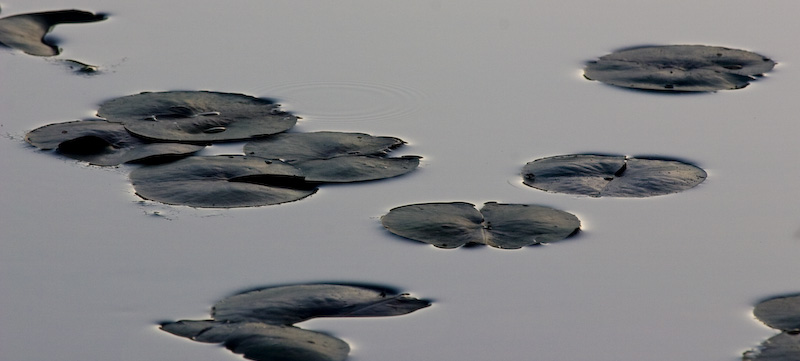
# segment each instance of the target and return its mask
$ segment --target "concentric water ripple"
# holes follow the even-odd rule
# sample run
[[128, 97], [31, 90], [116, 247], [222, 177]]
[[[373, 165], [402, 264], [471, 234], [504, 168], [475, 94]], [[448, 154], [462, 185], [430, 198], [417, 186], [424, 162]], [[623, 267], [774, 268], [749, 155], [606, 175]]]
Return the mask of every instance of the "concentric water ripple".
[[274, 99], [281, 103], [283, 109], [301, 117], [306, 121], [341, 122], [356, 122], [406, 118], [424, 109], [425, 97], [420, 91], [405, 86], [348, 81], [321, 81], [281, 84], [262, 88], [255, 90], [259, 95]]

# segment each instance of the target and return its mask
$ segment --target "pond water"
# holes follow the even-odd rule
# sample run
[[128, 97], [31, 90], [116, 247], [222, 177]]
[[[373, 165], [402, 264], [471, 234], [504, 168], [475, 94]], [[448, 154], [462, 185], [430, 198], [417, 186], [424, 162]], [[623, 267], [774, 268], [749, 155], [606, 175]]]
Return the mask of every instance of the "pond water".
[[[73, 8], [109, 14], [103, 23], [58, 25], [51, 35], [64, 49], [56, 58], [38, 58], [8, 49], [0, 50], [0, 155], [0, 245], [0, 353], [4, 360], [235, 360], [241, 358], [217, 346], [192, 342], [157, 330], [158, 321], [207, 318], [210, 306], [231, 294], [261, 286], [310, 282], [356, 282], [391, 286], [434, 301], [433, 306], [403, 317], [311, 320], [298, 324], [303, 328], [331, 333], [351, 344], [351, 360], [614, 360], [733, 360], [776, 332], [753, 319], [752, 308], [761, 298], [800, 290], [800, 174], [797, 111], [800, 49], [797, 45], [799, 3], [793, 0], [749, 1], [495, 1], [481, 5], [439, 0], [382, 1], [254, 1], [220, 2], [174, 1], [28, 0], [3, 2], [1, 16]], [[138, 199], [126, 176], [137, 166], [98, 168], [37, 150], [23, 142], [24, 133], [46, 124], [93, 117], [99, 104], [111, 98], [147, 91], [204, 89], [273, 98], [301, 118], [296, 131], [348, 131], [400, 137], [409, 143], [391, 154], [423, 156], [420, 169], [402, 177], [371, 183], [327, 186], [306, 200], [275, 206], [222, 211], [171, 206]], [[579, 236], [551, 245], [510, 251], [484, 247], [444, 250], [398, 238], [383, 229], [378, 218], [398, 205], [454, 201], [540, 204], [573, 213], [583, 221]], [[703, 94], [666, 95], [625, 90], [582, 79], [584, 63], [621, 48], [646, 44], [707, 44], [755, 51], [779, 62], [774, 70], [742, 90]], [[645, 199], [593, 198], [543, 192], [523, 185], [519, 174], [525, 163], [543, 157], [584, 152], [678, 158], [707, 170], [709, 179], [689, 191]], [[99, 66], [100, 74], [76, 75], [58, 59], [72, 59]], [[242, 144], [209, 147], [203, 154], [238, 154]]]

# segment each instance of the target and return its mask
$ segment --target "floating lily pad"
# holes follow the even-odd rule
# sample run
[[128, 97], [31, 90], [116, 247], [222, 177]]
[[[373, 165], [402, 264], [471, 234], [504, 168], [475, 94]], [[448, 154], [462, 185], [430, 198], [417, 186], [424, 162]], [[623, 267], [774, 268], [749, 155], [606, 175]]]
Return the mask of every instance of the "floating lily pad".
[[310, 160], [292, 163], [295, 166], [303, 171], [308, 182], [319, 183], [344, 183], [376, 180], [394, 177], [406, 174], [418, 168], [420, 157], [416, 156], [405, 156], [397, 158], [389, 158], [365, 156], [345, 156], [327, 159]]
[[210, 142], [242, 140], [279, 133], [292, 128], [296, 123], [297, 117], [280, 110], [280, 106], [269, 100], [240, 94], [200, 91], [171, 91], [169, 92], [147, 92], [118, 98], [107, 101], [100, 106], [97, 115], [111, 122], [121, 122], [130, 132], [145, 138], [165, 141], [188, 142]]
[[764, 56], [748, 51], [711, 46], [695, 45], [670, 45], [641, 47], [623, 50], [607, 55], [588, 63], [584, 74], [587, 79], [600, 81], [612, 85], [637, 89], [667, 91], [702, 92], [743, 88], [758, 75], [768, 72], [774, 67], [775, 62]]
[[417, 299], [386, 288], [336, 284], [306, 284], [274, 287], [251, 291], [229, 297], [216, 304], [211, 312], [215, 320], [186, 320], [162, 323], [161, 330], [200, 342], [221, 343], [234, 352], [243, 354], [248, 359], [263, 361], [343, 361], [349, 353], [349, 346], [344, 341], [328, 335], [298, 328], [290, 325], [315, 317], [363, 317], [392, 316], [406, 314], [430, 306], [430, 301]]
[[393, 137], [377, 136], [361, 133], [349, 133], [324, 131], [309, 133], [282, 133], [247, 143], [244, 148], [245, 154], [274, 159], [280, 159], [290, 163], [308, 160], [326, 159], [343, 156], [384, 156], [390, 151], [405, 143], [400, 139]]
[[754, 351], [745, 352], [743, 356], [743, 361], [795, 361], [800, 360], [800, 334], [796, 333], [783, 332], [767, 340]]
[[127, 162], [151, 160], [156, 158], [175, 157], [184, 156], [199, 151], [205, 147], [196, 145], [173, 143], [151, 143], [132, 136], [121, 124], [102, 121], [72, 121], [47, 125], [36, 129], [28, 133], [25, 138], [27, 142], [41, 149], [46, 150], [57, 148], [60, 153], [71, 158], [88, 162], [92, 164], [104, 166], [112, 166]]
[[191, 157], [166, 164], [142, 167], [135, 170], [129, 176], [138, 195], [143, 198], [169, 204], [197, 207], [224, 208], [259, 206], [276, 204], [294, 201], [304, 198], [314, 193], [317, 189], [308, 187], [300, 170], [278, 160], [269, 160], [257, 157], [235, 156], [207, 156], [203, 157]]
[[44, 37], [53, 27], [59, 24], [96, 22], [106, 19], [106, 15], [77, 10], [62, 10], [45, 12], [23, 14], [11, 16], [0, 19], [0, 43], [12, 48], [18, 49], [28, 54], [36, 56], [54, 56], [60, 53], [59, 47], [46, 41]]
[[753, 315], [769, 327], [785, 331], [791, 331], [800, 332], [800, 295], [786, 296], [773, 298], [762, 302], [756, 305]]
[[430, 244], [440, 248], [455, 248], [468, 244], [484, 244], [499, 248], [514, 249], [532, 245], [559, 241], [578, 231], [580, 227], [580, 221], [573, 214], [538, 205], [486, 203], [479, 213], [472, 204], [463, 202], [451, 203], [428, 203], [407, 205], [395, 208], [381, 218], [382, 225], [391, 232], [402, 237]]
[[584, 195], [594, 197], [648, 197], [680, 192], [694, 187], [705, 180], [707, 175], [705, 171], [692, 165], [672, 160], [636, 158], [621, 156], [589, 155], [565, 155], [539, 159], [526, 164], [522, 171], [523, 181], [526, 185], [542, 190], [552, 192]]
[[429, 306], [431, 302], [411, 297], [407, 294], [397, 294], [388, 289], [349, 285], [329, 284], [307, 284], [267, 288], [236, 295], [227, 298], [214, 305], [212, 315], [215, 320], [231, 322], [259, 322], [288, 325], [318, 317], [370, 317], [403, 315]]
[[215, 321], [180, 321], [172, 323], [166, 323], [161, 326], [162, 330], [200, 342], [215, 343], [223, 343], [225, 347], [238, 354], [243, 354], [245, 358], [262, 361], [335, 361], [345, 360], [349, 352], [349, 345], [340, 339], [321, 333], [290, 326], [243, 322], [232, 323]]

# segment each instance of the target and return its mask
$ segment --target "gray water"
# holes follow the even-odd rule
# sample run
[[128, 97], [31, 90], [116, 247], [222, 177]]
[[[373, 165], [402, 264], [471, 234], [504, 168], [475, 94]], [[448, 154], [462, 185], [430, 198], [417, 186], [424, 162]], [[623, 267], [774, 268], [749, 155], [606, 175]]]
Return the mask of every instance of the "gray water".
[[[733, 360], [774, 333], [752, 317], [752, 306], [763, 297], [800, 290], [800, 207], [797, 112], [800, 50], [796, 43], [800, 5], [795, 1], [495, 1], [482, 4], [451, 1], [257, 1], [215, 2], [142, 0], [135, 2], [26, 0], [2, 4], [2, 15], [72, 8], [109, 13], [108, 21], [58, 26], [53, 33], [65, 51], [51, 60], [0, 48], [0, 81], [0, 185], [0, 357], [4, 360], [241, 360], [218, 346], [188, 341], [157, 330], [159, 320], [204, 319], [214, 302], [244, 289], [297, 282], [366, 282], [392, 286], [435, 301], [432, 307], [398, 318], [308, 320], [301, 327], [333, 334], [352, 345], [351, 360], [549, 360], [554, 361]], [[137, 198], [126, 176], [135, 166], [97, 168], [36, 150], [23, 142], [24, 133], [46, 124], [92, 117], [101, 101], [142, 91], [202, 89], [276, 98], [286, 109], [302, 117], [296, 131], [354, 131], [400, 137], [410, 144], [392, 153], [423, 155], [421, 168], [405, 177], [355, 185], [326, 186], [310, 198], [290, 204], [249, 209], [209, 210], [163, 205]], [[378, 218], [397, 205], [436, 201], [536, 203], [575, 213], [584, 223], [579, 237], [551, 245], [510, 251], [484, 247], [446, 251], [396, 238], [382, 228]], [[583, 63], [620, 48], [644, 44], [708, 44], [750, 50], [775, 59], [779, 66], [744, 90], [673, 96], [624, 90], [582, 79]], [[598, 199], [546, 193], [522, 185], [519, 173], [525, 162], [547, 156], [582, 152], [661, 156], [687, 160], [709, 171], [708, 180], [687, 192], [645, 199]], [[101, 66], [101, 75], [76, 76], [55, 59], [74, 59]], [[238, 153], [238, 146], [213, 146], [205, 154]]]

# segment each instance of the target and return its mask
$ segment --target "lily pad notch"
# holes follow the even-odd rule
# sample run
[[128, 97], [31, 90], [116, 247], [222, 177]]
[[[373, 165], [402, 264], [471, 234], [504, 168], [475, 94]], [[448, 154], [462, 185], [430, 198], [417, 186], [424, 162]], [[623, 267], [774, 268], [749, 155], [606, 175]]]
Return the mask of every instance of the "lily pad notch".
[[220, 343], [235, 353], [243, 354], [245, 358], [260, 361], [341, 361], [346, 359], [350, 349], [347, 343], [333, 336], [292, 326], [307, 319], [322, 317], [379, 317], [404, 315], [430, 306], [430, 301], [413, 297], [405, 293], [398, 293], [391, 289], [349, 284], [324, 284], [320, 283], [280, 286], [254, 290], [229, 297], [215, 304], [212, 309], [212, 320], [184, 320], [162, 323], [160, 327], [164, 331], [199, 342]]
[[584, 78], [591, 80], [596, 80], [611, 85], [634, 89], [669, 92], [709, 92], [744, 88], [752, 81], [773, 69], [776, 63], [770, 58], [753, 52], [716, 46], [694, 45], [665, 45], [628, 48], [601, 57], [597, 60], [588, 62], [584, 70]]
[[450, 202], [448, 203], [430, 203], [412, 204], [394, 208], [381, 218], [382, 225], [391, 233], [409, 239], [433, 245], [438, 248], [450, 249], [472, 244], [481, 244], [504, 249], [517, 249], [527, 246], [552, 243], [562, 240], [577, 233], [580, 228], [580, 220], [570, 213], [539, 205], [519, 204], [503, 204], [495, 202], [486, 202], [479, 212], [473, 204], [464, 202]]

